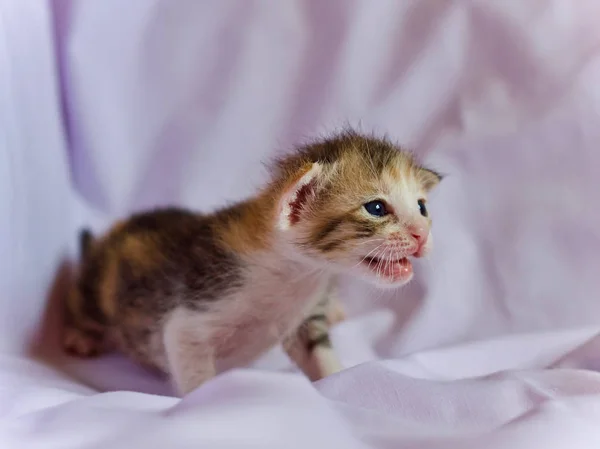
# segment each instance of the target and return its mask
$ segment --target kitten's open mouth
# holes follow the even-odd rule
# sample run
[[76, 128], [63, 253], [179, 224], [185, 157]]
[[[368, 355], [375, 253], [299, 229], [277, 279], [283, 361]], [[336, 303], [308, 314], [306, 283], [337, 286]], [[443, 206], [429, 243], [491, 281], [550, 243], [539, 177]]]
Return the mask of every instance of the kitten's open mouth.
[[412, 264], [408, 258], [405, 257], [397, 260], [389, 260], [374, 258], [365, 258], [362, 263], [371, 271], [379, 277], [385, 278], [393, 282], [407, 280], [412, 276], [413, 272]]

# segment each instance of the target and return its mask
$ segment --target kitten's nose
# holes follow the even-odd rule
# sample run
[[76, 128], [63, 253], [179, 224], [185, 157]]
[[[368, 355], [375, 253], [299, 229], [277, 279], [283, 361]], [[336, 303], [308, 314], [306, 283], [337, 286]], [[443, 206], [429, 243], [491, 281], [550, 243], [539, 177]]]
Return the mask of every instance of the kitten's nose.
[[428, 235], [428, 231], [423, 227], [411, 227], [410, 232], [411, 236], [415, 239], [417, 246], [415, 253], [415, 255], [418, 255], [423, 247], [427, 242]]
[[416, 241], [418, 246], [420, 247], [423, 245], [426, 238], [427, 237], [422, 234], [418, 233], [411, 233], [411, 235]]
[[424, 238], [421, 234], [412, 232], [411, 235], [417, 242], [418, 243], [420, 243], [423, 239]]

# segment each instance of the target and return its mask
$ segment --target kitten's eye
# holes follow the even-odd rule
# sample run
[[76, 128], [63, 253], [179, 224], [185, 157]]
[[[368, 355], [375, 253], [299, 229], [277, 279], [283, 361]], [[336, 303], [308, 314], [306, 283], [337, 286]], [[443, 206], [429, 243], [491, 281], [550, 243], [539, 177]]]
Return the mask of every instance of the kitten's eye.
[[375, 200], [364, 204], [364, 207], [368, 213], [372, 215], [377, 217], [381, 217], [386, 216], [388, 212], [383, 202], [379, 200]]
[[419, 201], [418, 199], [418, 203], [421, 215], [425, 217], [426, 217], [428, 216], [428, 212], [424, 200], [420, 199]]

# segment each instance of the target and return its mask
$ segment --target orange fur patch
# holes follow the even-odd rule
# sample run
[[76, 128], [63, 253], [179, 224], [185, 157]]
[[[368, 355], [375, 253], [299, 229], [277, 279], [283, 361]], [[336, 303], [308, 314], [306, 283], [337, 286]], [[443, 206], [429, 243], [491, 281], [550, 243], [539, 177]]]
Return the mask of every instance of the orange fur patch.
[[238, 205], [231, 210], [221, 216], [217, 215], [215, 222], [215, 230], [223, 243], [233, 251], [242, 254], [247, 254], [254, 251], [268, 248], [268, 241], [274, 225], [274, 208], [275, 200], [266, 193], [251, 202]]
[[118, 310], [117, 297], [117, 290], [119, 270], [118, 269], [118, 258], [114, 254], [108, 261], [102, 279], [100, 287], [99, 307], [108, 319], [111, 320], [116, 316]]
[[152, 235], [148, 234], [143, 234], [139, 235], [125, 235], [121, 245], [120, 253], [130, 261], [135, 270], [144, 271], [148, 271], [152, 269], [162, 262], [163, 256], [152, 239]]

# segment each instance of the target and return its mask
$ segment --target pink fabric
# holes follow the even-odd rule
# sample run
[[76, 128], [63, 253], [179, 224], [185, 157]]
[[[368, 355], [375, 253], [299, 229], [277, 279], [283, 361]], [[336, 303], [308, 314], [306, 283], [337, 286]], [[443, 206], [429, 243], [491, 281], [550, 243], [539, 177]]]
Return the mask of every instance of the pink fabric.
[[[531, 0], [423, 0], [415, 2], [353, 0], [266, 2], [259, 1], [173, 2], [168, 0], [80, 2], [68, 1], [0, 0], [0, 444], [8, 448], [189, 448], [287, 448], [326, 447], [363, 448], [600, 448], [600, 313], [599, 288], [600, 208], [596, 207], [600, 164], [600, 57], [599, 4], [593, 1]], [[87, 363], [65, 358], [56, 350], [53, 313], [47, 296], [60, 296], [60, 282], [54, 280], [62, 258], [73, 248], [77, 228], [85, 222], [100, 231], [118, 217], [140, 208], [173, 202], [204, 210], [247, 195], [266, 178], [260, 162], [282, 148], [346, 123], [381, 132], [417, 150], [447, 177], [431, 201], [436, 247], [430, 260], [416, 265], [416, 281], [397, 293], [375, 291], [349, 278], [343, 286], [350, 319], [336, 328], [333, 337], [347, 370], [313, 385], [296, 372], [278, 349], [250, 367], [224, 374], [180, 401], [171, 397], [167, 384], [115, 354]]]

